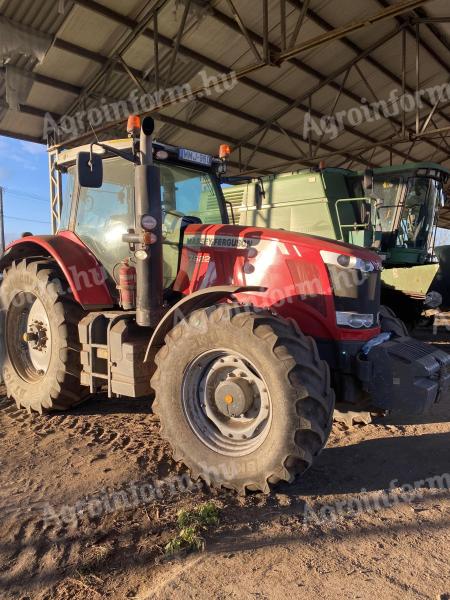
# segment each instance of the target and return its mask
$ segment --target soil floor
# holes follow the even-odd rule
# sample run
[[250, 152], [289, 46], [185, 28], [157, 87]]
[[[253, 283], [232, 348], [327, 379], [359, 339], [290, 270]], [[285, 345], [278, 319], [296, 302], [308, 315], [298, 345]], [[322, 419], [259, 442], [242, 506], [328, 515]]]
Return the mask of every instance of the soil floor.
[[[0, 403], [0, 566], [0, 599], [43, 600], [112, 598], [117, 599], [179, 599], [378, 598], [450, 598], [450, 492], [450, 428], [450, 408], [443, 407], [424, 419], [383, 419], [369, 425], [350, 428], [335, 424], [328, 446], [314, 467], [295, 485], [278, 487], [270, 496], [254, 493], [242, 498], [230, 492], [215, 492], [199, 485], [191, 488], [181, 466], [173, 463], [168, 446], [159, 438], [159, 426], [148, 401], [112, 400], [99, 396], [68, 413], [47, 416], [29, 415], [4, 398]], [[163, 549], [176, 533], [176, 514], [182, 508], [189, 509], [210, 500], [220, 508], [220, 524], [205, 533], [205, 550], [168, 558]]]

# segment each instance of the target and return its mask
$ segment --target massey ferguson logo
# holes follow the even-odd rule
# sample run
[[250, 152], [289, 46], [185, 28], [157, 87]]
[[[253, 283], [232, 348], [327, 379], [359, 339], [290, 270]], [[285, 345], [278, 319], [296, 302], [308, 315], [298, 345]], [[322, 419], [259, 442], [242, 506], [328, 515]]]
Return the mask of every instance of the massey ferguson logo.
[[259, 244], [260, 240], [249, 238], [241, 238], [234, 236], [225, 236], [203, 235], [197, 235], [193, 236], [189, 236], [186, 241], [185, 245], [192, 248], [197, 247], [205, 247], [228, 248], [247, 249]]

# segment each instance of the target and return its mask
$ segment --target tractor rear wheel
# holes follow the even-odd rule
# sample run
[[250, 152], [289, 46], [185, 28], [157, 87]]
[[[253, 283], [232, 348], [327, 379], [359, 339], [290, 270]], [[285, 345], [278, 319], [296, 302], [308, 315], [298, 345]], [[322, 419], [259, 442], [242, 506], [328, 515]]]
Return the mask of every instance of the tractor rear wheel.
[[157, 368], [151, 383], [156, 393], [154, 411], [160, 418], [162, 436], [172, 445], [175, 459], [186, 464], [195, 480], [200, 476], [208, 485], [229, 487], [243, 493], [247, 490], [269, 491], [269, 485], [284, 480], [290, 482], [309, 467], [325, 445], [331, 428], [334, 408], [334, 393], [331, 388], [328, 365], [319, 358], [315, 342], [301, 333], [296, 325], [269, 312], [236, 305], [219, 304], [194, 312], [176, 326], [166, 337], [165, 344], [156, 357]]
[[0, 289], [2, 369], [8, 397], [13, 398], [18, 406], [41, 413], [45, 410], [64, 410], [83, 401], [88, 395], [88, 389], [80, 386], [80, 347], [78, 339], [78, 323], [84, 314], [81, 307], [71, 300], [64, 280], [59, 275], [55, 265], [50, 261], [44, 260], [14, 262], [3, 274], [3, 279]]

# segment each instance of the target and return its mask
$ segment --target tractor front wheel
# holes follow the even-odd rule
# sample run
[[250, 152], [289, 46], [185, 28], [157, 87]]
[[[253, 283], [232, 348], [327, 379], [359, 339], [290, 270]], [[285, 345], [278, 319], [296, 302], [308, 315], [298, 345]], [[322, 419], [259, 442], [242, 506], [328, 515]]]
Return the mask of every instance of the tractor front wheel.
[[18, 406], [41, 413], [45, 410], [63, 410], [79, 403], [88, 396], [88, 389], [80, 386], [80, 348], [78, 340], [78, 323], [83, 314], [81, 307], [70, 299], [65, 281], [60, 278], [54, 264], [44, 260], [15, 262], [4, 274], [0, 290], [2, 371], [8, 397], [13, 398]]
[[157, 367], [152, 383], [156, 396], [153, 410], [160, 416], [162, 434], [173, 447], [175, 459], [186, 464], [194, 478], [200, 477], [210, 485], [228, 487], [243, 493], [246, 489], [269, 492], [269, 485], [284, 480], [290, 482], [309, 467], [325, 445], [331, 428], [334, 405], [334, 393], [331, 388], [328, 365], [319, 358], [315, 342], [302, 334], [294, 324], [270, 313], [236, 305], [220, 304], [193, 313], [170, 332], [156, 358]]

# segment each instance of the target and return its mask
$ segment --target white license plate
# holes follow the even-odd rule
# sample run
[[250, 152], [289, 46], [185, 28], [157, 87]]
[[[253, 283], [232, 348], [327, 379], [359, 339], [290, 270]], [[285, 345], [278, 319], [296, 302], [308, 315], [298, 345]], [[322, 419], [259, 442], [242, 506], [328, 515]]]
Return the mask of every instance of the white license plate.
[[179, 159], [199, 164], [206, 166], [211, 166], [212, 162], [212, 158], [211, 155], [208, 155], [194, 151], [186, 149], [180, 148], [179, 151]]

